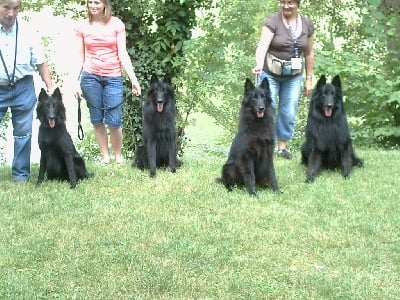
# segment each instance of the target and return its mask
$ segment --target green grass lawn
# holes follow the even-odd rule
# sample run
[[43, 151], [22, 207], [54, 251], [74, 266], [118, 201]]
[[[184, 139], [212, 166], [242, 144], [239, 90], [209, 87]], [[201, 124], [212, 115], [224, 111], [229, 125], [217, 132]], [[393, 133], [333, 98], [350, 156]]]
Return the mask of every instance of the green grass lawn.
[[347, 181], [337, 172], [326, 171], [311, 184], [305, 184], [305, 168], [300, 163], [300, 155], [295, 151], [293, 161], [275, 159], [275, 167], [282, 194], [278, 195], [267, 189], [258, 192], [258, 197], [250, 197], [244, 189], [236, 189], [229, 194], [222, 185], [214, 183], [226, 158], [227, 146], [212, 139], [220, 130], [206, 130], [199, 122], [187, 134], [193, 134], [184, 158], [184, 165], [174, 175], [166, 170], [159, 170], [156, 179], [150, 179], [148, 173], [131, 168], [129, 164], [122, 166], [97, 166], [89, 161], [88, 168], [96, 174], [93, 179], [81, 182], [76, 189], [70, 189], [68, 183], [45, 182], [39, 187], [34, 186], [39, 166], [33, 165], [32, 183], [17, 187], [12, 182], [9, 167], [0, 167], [0, 299], [398, 299], [400, 292], [400, 250], [399, 151], [357, 149], [357, 154], [365, 160], [365, 167], [354, 171]]

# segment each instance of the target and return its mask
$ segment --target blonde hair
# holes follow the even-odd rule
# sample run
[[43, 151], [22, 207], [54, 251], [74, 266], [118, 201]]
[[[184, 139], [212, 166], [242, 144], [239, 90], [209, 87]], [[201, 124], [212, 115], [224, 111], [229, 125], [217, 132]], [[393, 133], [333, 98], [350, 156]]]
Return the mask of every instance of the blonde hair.
[[0, 4], [13, 2], [17, 2], [19, 6], [20, 5], [22, 4], [22, 0], [0, 0]]
[[[110, 0], [100, 0], [104, 5], [104, 13], [103, 18], [106, 24], [109, 21], [112, 15], [112, 12]], [[90, 14], [88, 6], [88, 1], [86, 2], [87, 10], [87, 16], [90, 23], [92, 23], [93, 19], [93, 16]]]

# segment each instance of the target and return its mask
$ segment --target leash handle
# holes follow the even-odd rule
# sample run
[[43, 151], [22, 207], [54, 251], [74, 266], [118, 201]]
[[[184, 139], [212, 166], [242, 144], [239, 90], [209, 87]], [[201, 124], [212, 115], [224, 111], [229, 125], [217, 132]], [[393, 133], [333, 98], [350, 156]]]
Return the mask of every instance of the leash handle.
[[[85, 136], [84, 133], [83, 128], [81, 124], [82, 113], [81, 112], [81, 99], [80, 95], [77, 96], [78, 104], [78, 138], [81, 140], [83, 140]], [[122, 103], [122, 102], [120, 103], [114, 107], [112, 109], [117, 107], [123, 104]], [[131, 92], [125, 97], [131, 96], [134, 94]], [[104, 108], [98, 108], [104, 110], [106, 109]], [[97, 108], [96, 106], [95, 108]]]
[[81, 110], [81, 98], [78, 94], [77, 101], [78, 99], [78, 137], [81, 141], [82, 140], [84, 139], [84, 135], [83, 128], [81, 124], [81, 119], [82, 115]]

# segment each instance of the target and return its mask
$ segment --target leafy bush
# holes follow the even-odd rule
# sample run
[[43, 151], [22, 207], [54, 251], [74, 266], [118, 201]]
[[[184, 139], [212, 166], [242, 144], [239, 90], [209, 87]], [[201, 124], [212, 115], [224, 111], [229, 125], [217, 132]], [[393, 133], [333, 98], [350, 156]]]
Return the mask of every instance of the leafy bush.
[[[280, 9], [277, 2], [226, 0], [217, 1], [203, 0], [144, 1], [114, 0], [113, 5], [114, 12], [125, 22], [127, 30], [127, 45], [144, 94], [152, 74], [163, 75], [167, 73], [171, 75], [177, 91], [177, 105], [179, 110], [178, 127], [179, 138], [178, 147], [182, 154], [185, 143], [185, 127], [193, 111], [200, 110], [212, 116], [216, 122], [232, 133], [236, 130], [239, 108], [243, 90], [243, 83], [246, 77], [252, 77], [251, 70], [254, 65], [254, 54], [259, 37], [261, 26], [265, 16]], [[358, 143], [397, 147], [400, 143], [400, 50], [398, 37], [400, 33], [400, 5], [399, 1], [367, 0], [361, 2], [353, 0], [346, 1], [335, 0], [323, 2], [301, 1], [301, 13], [310, 17], [315, 23], [315, 67], [314, 74], [316, 78], [323, 74], [330, 76], [339, 74], [343, 82], [346, 108], [353, 136]], [[137, 144], [141, 142], [141, 98], [128, 97], [124, 112], [124, 144], [127, 156], [131, 156]], [[38, 9], [45, 3], [50, 3], [59, 13], [71, 8], [81, 16], [85, 1], [71, 1], [59, 0], [27, 3], [23, 7]], [[308, 104], [306, 97], [300, 101], [295, 137], [291, 145], [296, 148], [301, 143]], [[80, 8], [75, 7], [73, 3], [80, 3]], [[126, 89], [126, 96], [131, 92]]]
[[[136, 1], [118, 0], [113, 2], [113, 11], [126, 23], [127, 35], [127, 46], [135, 68], [135, 72], [141, 85], [144, 94], [153, 73], [163, 77], [166, 73], [172, 78], [177, 90], [178, 124], [178, 150], [182, 154], [184, 142], [184, 132], [188, 116], [193, 108], [193, 104], [184, 96], [179, 93], [179, 82], [178, 78], [187, 65], [183, 57], [183, 43], [191, 38], [193, 29], [196, 24], [196, 18], [195, 13], [197, 8], [205, 7], [210, 4], [210, 0], [200, 1]], [[124, 112], [124, 148], [127, 156], [131, 156], [136, 147], [141, 143], [141, 98], [138, 100], [133, 97], [126, 102]], [[129, 87], [125, 94], [129, 95], [130, 84], [128, 83], [124, 86]]]

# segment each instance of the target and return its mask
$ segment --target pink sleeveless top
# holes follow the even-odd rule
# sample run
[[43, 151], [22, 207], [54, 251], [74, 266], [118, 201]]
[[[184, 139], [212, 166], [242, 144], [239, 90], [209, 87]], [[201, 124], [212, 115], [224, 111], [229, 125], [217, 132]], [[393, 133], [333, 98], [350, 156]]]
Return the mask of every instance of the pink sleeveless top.
[[81, 22], [78, 26], [75, 31], [76, 36], [81, 37], [85, 47], [83, 71], [96, 75], [103, 76], [121, 76], [122, 71], [121, 68], [121, 63], [118, 57], [117, 35], [124, 31], [125, 31], [125, 25], [119, 18], [112, 16], [107, 25], [90, 24], [88, 20]]

